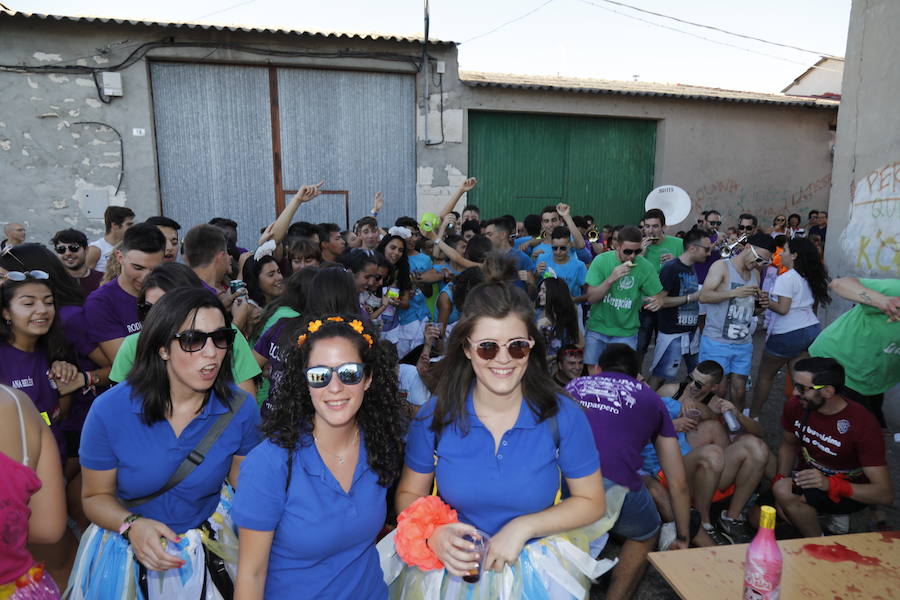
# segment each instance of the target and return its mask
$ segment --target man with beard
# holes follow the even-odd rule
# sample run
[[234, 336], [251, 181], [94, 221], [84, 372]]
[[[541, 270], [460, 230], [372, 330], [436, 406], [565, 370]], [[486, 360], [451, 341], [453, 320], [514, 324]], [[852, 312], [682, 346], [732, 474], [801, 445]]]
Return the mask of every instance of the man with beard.
[[868, 410], [844, 395], [844, 369], [835, 359], [814, 357], [800, 360], [793, 367], [794, 396], [785, 405], [782, 417], [783, 437], [778, 456], [778, 474], [775, 479], [773, 490], [778, 506], [804, 537], [818, 537], [823, 533], [818, 518], [819, 514], [835, 517], [847, 515], [874, 504], [891, 505], [893, 497], [886, 461], [884, 443], [879, 424]]
[[88, 240], [83, 232], [70, 228], [57, 232], [51, 240], [51, 244], [69, 274], [78, 281], [85, 298], [92, 292], [99, 287], [104, 274], [99, 271], [89, 268], [86, 264]]

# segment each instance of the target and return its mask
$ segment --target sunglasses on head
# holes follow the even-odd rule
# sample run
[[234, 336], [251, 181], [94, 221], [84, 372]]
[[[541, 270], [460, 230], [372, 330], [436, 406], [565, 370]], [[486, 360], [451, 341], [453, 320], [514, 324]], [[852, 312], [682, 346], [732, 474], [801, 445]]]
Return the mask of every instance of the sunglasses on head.
[[737, 230], [744, 231], [752, 231], [754, 227], [753, 225], [739, 225]]
[[796, 392], [801, 395], [805, 393], [806, 391], [811, 390], [817, 390], [821, 389], [825, 387], [824, 385], [815, 385], [807, 386], [798, 383], [794, 383], [793, 386]]
[[332, 374], [336, 373], [340, 382], [345, 385], [355, 385], [361, 382], [365, 373], [365, 366], [361, 363], [345, 363], [335, 367], [321, 366], [310, 367], [305, 371], [308, 385], [312, 388], [323, 388], [329, 385], [332, 378]]
[[211, 339], [215, 347], [221, 349], [226, 349], [230, 348], [235, 338], [236, 331], [229, 327], [224, 327], [211, 332], [207, 332], [196, 330], [188, 330], [177, 334], [173, 337], [178, 341], [181, 348], [184, 352], [191, 353], [201, 351], [206, 345], [207, 339]]
[[527, 357], [535, 342], [530, 339], [515, 339], [509, 341], [502, 345], [497, 342], [488, 340], [479, 342], [474, 344], [477, 355], [484, 360], [492, 360], [497, 356], [501, 347], [505, 347], [509, 355], [512, 359], [522, 359]]
[[751, 244], [751, 251], [754, 257], [754, 261], [758, 264], [767, 264], [771, 262], [771, 260], [761, 257], [757, 252], [755, 248]]
[[5, 279], [16, 282], [21, 282], [28, 279], [43, 280], [48, 280], [50, 275], [46, 272], [41, 270], [32, 270], [27, 272], [15, 271], [9, 271], [4, 274], [0, 274], [0, 280]]
[[76, 253], [83, 247], [79, 244], [60, 244], [55, 247], [56, 252], [61, 255], [65, 253], [67, 250], [72, 253]]
[[568, 349], [561, 352], [563, 357], [570, 358], [583, 358], [583, 349]]
[[642, 248], [634, 249], [624, 249], [624, 248], [620, 251], [626, 256], [633, 256], [631, 255], [637, 256], [641, 254], [643, 250]]

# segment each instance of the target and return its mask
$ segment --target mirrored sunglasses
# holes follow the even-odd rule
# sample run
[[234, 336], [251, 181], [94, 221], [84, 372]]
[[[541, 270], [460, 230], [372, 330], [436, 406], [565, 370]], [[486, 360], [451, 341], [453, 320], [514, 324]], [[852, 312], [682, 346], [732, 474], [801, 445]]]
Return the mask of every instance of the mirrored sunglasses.
[[321, 366], [310, 367], [306, 371], [306, 377], [308, 385], [312, 388], [324, 388], [331, 382], [332, 374], [336, 373], [340, 382], [345, 385], [355, 385], [361, 382], [365, 373], [365, 366], [361, 363], [345, 363], [335, 367]]
[[494, 341], [482, 341], [474, 344], [477, 355], [484, 360], [492, 360], [497, 356], [501, 347], [505, 347], [511, 358], [516, 359], [522, 359], [528, 356], [535, 341], [528, 339], [515, 339], [509, 341], [502, 345]]
[[226, 349], [230, 348], [235, 338], [236, 331], [229, 327], [224, 327], [211, 332], [207, 332], [196, 330], [188, 330], [177, 334], [173, 337], [178, 341], [181, 348], [184, 352], [193, 353], [202, 350], [206, 345], [207, 339], [211, 339], [216, 348], [222, 349]]
[[16, 282], [21, 282], [28, 279], [43, 280], [48, 280], [50, 275], [46, 272], [41, 270], [32, 270], [23, 272], [19, 271], [8, 271], [4, 274], [0, 274], [0, 280], [5, 279]]

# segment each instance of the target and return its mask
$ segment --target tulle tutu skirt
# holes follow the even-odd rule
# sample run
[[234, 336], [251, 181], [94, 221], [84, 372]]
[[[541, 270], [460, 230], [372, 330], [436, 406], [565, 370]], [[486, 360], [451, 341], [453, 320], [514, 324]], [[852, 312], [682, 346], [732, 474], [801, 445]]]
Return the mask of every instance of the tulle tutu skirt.
[[627, 489], [621, 486], [614, 486], [606, 492], [607, 512], [601, 520], [582, 528], [532, 541], [524, 547], [516, 564], [506, 566], [502, 572], [485, 571], [478, 582], [470, 584], [444, 570], [423, 571], [417, 567], [408, 566], [397, 555], [393, 544], [394, 532], [384, 538], [378, 545], [385, 581], [390, 585], [390, 600], [582, 600], [589, 596], [591, 583], [612, 568], [618, 561], [608, 559], [594, 560], [605, 545], [610, 530], [618, 517]]
[[232, 582], [236, 576], [237, 554], [237, 538], [230, 515], [233, 490], [225, 485], [219, 503], [215, 511], [206, 522], [213, 536], [199, 527], [180, 534], [184, 545], [180, 548], [171, 547], [168, 551], [186, 561], [183, 567], [160, 572], [146, 570], [146, 597], [139, 580], [141, 569], [127, 540], [117, 533], [103, 529], [93, 524], [83, 534], [64, 598], [70, 600], [223, 600], [207, 569], [206, 552], [211, 553], [222, 560]]
[[51, 576], [44, 569], [42, 565], [35, 565], [15, 581], [7, 584], [0, 585], [0, 600], [58, 600], [60, 596], [60, 591]]

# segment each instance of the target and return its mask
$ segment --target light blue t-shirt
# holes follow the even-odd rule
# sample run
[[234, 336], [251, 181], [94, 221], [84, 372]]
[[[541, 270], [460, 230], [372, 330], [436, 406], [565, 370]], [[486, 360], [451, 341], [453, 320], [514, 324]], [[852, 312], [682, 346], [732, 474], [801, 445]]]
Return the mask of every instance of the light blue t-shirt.
[[[424, 293], [414, 285], [414, 292], [409, 302], [409, 308], [398, 310], [397, 313], [400, 325], [406, 325], [415, 321], [420, 321], [429, 318], [430, 313]], [[420, 253], [414, 256], [408, 256], [410, 274], [420, 274], [433, 269], [433, 263], [431, 258], [426, 254]]]
[[[651, 475], [654, 475], [660, 471], [661, 467], [655, 447], [652, 443], [648, 443], [641, 453], [643, 460], [642, 470]], [[677, 400], [670, 397], [661, 397], [662, 400], [671, 418], [675, 419], [681, 414], [682, 404]], [[686, 455], [692, 451], [691, 445], [687, 441], [685, 432], [677, 432], [676, 436], [682, 456]]]
[[[132, 397], [133, 389], [127, 381], [118, 384], [99, 396], [94, 402], [88, 414], [81, 437], [80, 462], [86, 468], [102, 471], [116, 469], [117, 496], [125, 501], [153, 494], [163, 487], [186, 457], [198, 444], [219, 416], [228, 409], [213, 392], [202, 410], [177, 437], [169, 423], [163, 420], [147, 426], [142, 419], [142, 398]], [[260, 418], [255, 399], [233, 385], [231, 405], [236, 414], [206, 455], [205, 460], [189, 475], [171, 490], [130, 510], [145, 517], [160, 521], [178, 533], [183, 533], [209, 518], [218, 503], [221, 487], [231, 467], [233, 456], [246, 456], [260, 441], [258, 429]]]
[[471, 392], [466, 400], [468, 427], [468, 435], [463, 434], [459, 423], [444, 427], [437, 448], [437, 464], [435, 468], [435, 435], [430, 426], [437, 398], [428, 401], [413, 420], [407, 438], [406, 465], [418, 473], [436, 473], [437, 485], [441, 498], [457, 511], [459, 520], [493, 535], [512, 519], [522, 515], [536, 513], [552, 506], [559, 486], [560, 469], [566, 478], [580, 478], [594, 473], [600, 466], [599, 457], [586, 416], [580, 406], [566, 396], [558, 395], [559, 411], [556, 416], [559, 433], [559, 457], [549, 419], [538, 423], [536, 415], [523, 399], [516, 424], [504, 433], [497, 452], [492, 434], [476, 416]]
[[547, 269], [551, 269], [556, 274], [557, 278], [563, 280], [569, 289], [570, 293], [573, 298], [580, 296], [584, 294], [582, 287], [585, 283], [585, 279], [587, 274], [587, 268], [583, 262], [575, 258], [570, 257], [566, 263], [559, 264], [551, 260], [546, 262]]
[[360, 436], [358, 460], [349, 492], [345, 492], [323, 461], [311, 438], [306, 438], [294, 452], [290, 485], [287, 491], [287, 451], [266, 440], [253, 450], [242, 464], [242, 474], [234, 501], [233, 518], [238, 527], [259, 531], [274, 531], [263, 598], [277, 600], [286, 598], [369, 599], [386, 599], [388, 594], [374, 540], [386, 521], [386, 489], [378, 484], [378, 475], [369, 467], [363, 436]]

